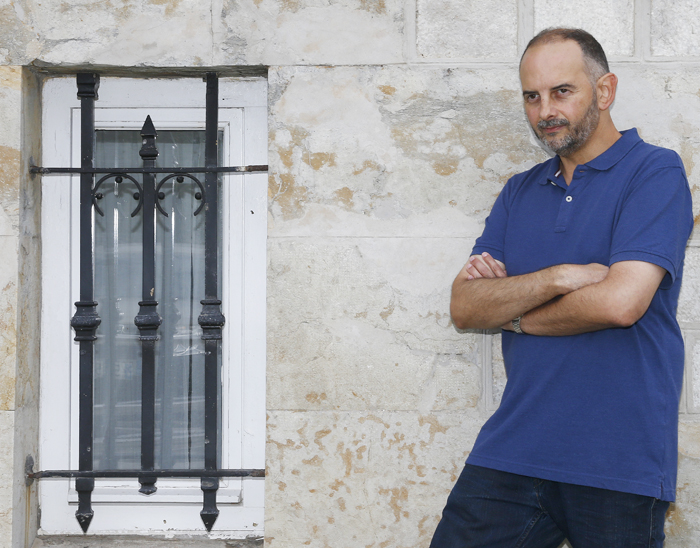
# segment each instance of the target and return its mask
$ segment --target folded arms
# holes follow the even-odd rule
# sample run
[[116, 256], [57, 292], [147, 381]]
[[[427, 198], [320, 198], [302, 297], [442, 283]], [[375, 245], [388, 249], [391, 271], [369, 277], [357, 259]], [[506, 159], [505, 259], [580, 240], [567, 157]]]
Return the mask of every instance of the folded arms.
[[474, 328], [484, 329], [501, 327], [510, 330], [512, 319], [523, 315], [520, 326], [524, 332], [533, 335], [564, 336], [615, 327], [626, 327], [634, 324], [644, 315], [666, 272], [661, 266], [641, 261], [623, 261], [615, 263], [610, 267], [594, 263], [585, 265], [563, 264], [520, 276], [508, 276], [504, 265], [486, 253], [472, 256], [456, 277], [452, 287], [451, 314], [455, 326], [461, 329]]

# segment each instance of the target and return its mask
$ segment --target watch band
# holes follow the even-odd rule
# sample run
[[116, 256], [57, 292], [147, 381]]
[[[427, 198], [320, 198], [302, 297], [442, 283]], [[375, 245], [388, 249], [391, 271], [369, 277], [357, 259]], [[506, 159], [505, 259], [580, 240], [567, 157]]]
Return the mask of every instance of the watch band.
[[522, 315], [512, 320], [511, 323], [514, 331], [518, 334], [524, 334], [523, 330], [521, 328], [520, 323], [523, 316]]

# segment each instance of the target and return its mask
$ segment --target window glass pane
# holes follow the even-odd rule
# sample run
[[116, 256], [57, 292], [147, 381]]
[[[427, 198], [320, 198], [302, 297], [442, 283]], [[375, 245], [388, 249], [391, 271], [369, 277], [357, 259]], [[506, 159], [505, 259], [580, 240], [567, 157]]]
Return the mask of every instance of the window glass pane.
[[[156, 212], [156, 281], [155, 296], [163, 322], [159, 329], [160, 340], [156, 344], [156, 468], [204, 468], [204, 347], [197, 321], [204, 295], [204, 212], [194, 215], [201, 204], [201, 189], [192, 178], [170, 178], [161, 187], [161, 206], [168, 216]], [[95, 295], [101, 320], [95, 349], [95, 368], [94, 469], [140, 468], [141, 366], [141, 345], [134, 318], [138, 314], [142, 290], [142, 211], [131, 217], [138, 205], [139, 188], [125, 177], [119, 184], [113, 177], [104, 181], [99, 189], [103, 197], [97, 202], [104, 215], [95, 214]], [[157, 167], [187, 167], [204, 165], [204, 131], [159, 131], [157, 145], [159, 152]], [[100, 168], [141, 166], [141, 138], [138, 131], [116, 130], [98, 130], [95, 163]], [[204, 174], [192, 174], [203, 186]], [[157, 174], [156, 184], [165, 179], [168, 174]], [[134, 175], [140, 185], [143, 177]], [[222, 262], [219, 250], [219, 269]]]

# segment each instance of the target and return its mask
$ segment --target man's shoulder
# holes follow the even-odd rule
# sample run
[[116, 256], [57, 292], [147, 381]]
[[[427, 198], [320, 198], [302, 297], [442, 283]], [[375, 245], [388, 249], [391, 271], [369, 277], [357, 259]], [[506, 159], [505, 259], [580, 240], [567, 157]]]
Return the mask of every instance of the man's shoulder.
[[671, 149], [649, 143], [638, 137], [625, 156], [626, 162], [619, 162], [623, 165], [633, 163], [643, 170], [667, 168], [683, 168], [683, 163], [678, 153]]
[[671, 149], [655, 145], [642, 141], [641, 145], [642, 145], [639, 156], [648, 164], [660, 167], [680, 167], [683, 165], [680, 157], [678, 153]]

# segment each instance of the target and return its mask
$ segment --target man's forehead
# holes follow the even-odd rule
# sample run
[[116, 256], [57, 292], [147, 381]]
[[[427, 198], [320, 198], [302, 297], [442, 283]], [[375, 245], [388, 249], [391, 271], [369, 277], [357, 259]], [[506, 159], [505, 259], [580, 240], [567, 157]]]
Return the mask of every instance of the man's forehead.
[[520, 76], [522, 81], [533, 75], [549, 74], [553, 76], [557, 73], [565, 72], [574, 73], [582, 72], [584, 76], [586, 72], [585, 62], [582, 51], [578, 43], [572, 40], [556, 40], [534, 45], [529, 48], [523, 56], [520, 66]]

